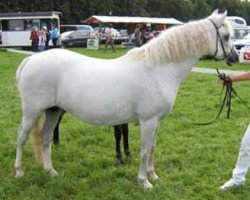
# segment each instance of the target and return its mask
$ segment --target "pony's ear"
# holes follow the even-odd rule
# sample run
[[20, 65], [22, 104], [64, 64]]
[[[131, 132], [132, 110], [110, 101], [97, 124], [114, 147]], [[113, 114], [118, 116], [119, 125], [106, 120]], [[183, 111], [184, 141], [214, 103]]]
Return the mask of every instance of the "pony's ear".
[[227, 9], [223, 14], [226, 19], [227, 16]]
[[215, 9], [211, 15], [217, 15], [219, 11], [219, 9], [216, 9], [216, 11]]
[[222, 24], [225, 20], [227, 15], [227, 11], [226, 11], [222, 14], [221, 15], [219, 19], [219, 24]]

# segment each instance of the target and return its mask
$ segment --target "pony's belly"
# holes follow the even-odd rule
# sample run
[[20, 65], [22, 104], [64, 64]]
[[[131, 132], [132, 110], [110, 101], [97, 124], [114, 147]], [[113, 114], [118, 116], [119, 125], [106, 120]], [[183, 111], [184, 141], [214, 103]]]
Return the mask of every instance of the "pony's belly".
[[82, 121], [92, 124], [99, 125], [117, 125], [130, 122], [132, 121], [136, 121], [138, 117], [130, 115], [119, 114], [119, 115], [115, 113], [97, 113], [93, 112], [89, 113], [82, 111], [84, 112], [77, 112], [71, 111], [70, 114], [71, 114]]
[[60, 107], [77, 118], [81, 120], [92, 124], [101, 125], [115, 125], [125, 123], [132, 121], [136, 121], [138, 117], [136, 115], [129, 103], [125, 104], [126, 103], [120, 103], [120, 104], [113, 102], [104, 102], [100, 100], [96, 103], [93, 99], [92, 102], [88, 102], [84, 101], [79, 104], [79, 102], [71, 103], [67, 103], [59, 104], [58, 106]]
[[133, 95], [130, 91], [129, 86], [125, 84], [121, 85], [119, 81], [115, 82], [115, 81], [104, 82], [90, 81], [85, 80], [81, 85], [71, 85], [71, 83], [63, 85], [60, 89], [57, 95], [57, 106], [61, 108], [75, 116], [81, 120], [92, 124], [115, 125], [134, 120], [136, 120], [136, 114], [135, 107], [136, 101]]

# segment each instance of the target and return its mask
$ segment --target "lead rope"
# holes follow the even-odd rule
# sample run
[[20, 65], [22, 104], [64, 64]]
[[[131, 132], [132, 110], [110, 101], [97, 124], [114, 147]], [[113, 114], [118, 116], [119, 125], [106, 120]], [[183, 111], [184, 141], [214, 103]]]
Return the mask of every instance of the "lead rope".
[[[222, 91], [220, 96], [222, 96], [223, 93], [225, 89], [225, 92], [224, 97], [217, 115], [216, 116], [213, 121], [202, 123], [196, 123], [189, 121], [187, 122], [195, 125], [209, 125], [214, 123], [219, 117], [222, 112], [222, 111], [226, 104], [227, 110], [227, 119], [230, 119], [231, 115], [231, 99], [237, 97], [238, 97], [243, 104], [250, 110], [250, 109], [244, 101], [239, 96], [236, 91], [233, 87], [233, 85], [232, 81], [230, 77], [225, 75], [225, 73], [220, 73], [220, 72], [217, 67], [217, 73], [219, 78], [223, 83]], [[186, 119], [185, 121], [187, 121]]]

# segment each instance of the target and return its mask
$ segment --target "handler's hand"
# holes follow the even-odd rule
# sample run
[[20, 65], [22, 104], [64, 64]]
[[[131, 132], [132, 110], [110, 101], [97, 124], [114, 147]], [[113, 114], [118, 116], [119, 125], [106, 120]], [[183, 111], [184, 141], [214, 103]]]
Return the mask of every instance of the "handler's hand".
[[220, 78], [219, 82], [224, 85], [227, 86], [232, 85], [232, 78], [231, 80], [230, 76], [223, 76], [225, 77], [220, 77]]

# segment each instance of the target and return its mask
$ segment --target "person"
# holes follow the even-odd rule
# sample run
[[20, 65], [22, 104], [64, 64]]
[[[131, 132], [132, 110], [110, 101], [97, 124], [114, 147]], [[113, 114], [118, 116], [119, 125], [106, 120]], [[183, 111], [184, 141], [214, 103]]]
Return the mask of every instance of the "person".
[[112, 24], [111, 25], [110, 23], [108, 28], [106, 28], [105, 33], [105, 37], [106, 41], [105, 46], [105, 50], [107, 50], [108, 45], [110, 45], [113, 51], [114, 52], [115, 52], [114, 41], [113, 27]]
[[135, 45], [136, 47], [140, 47], [141, 45], [141, 34], [140, 29], [141, 25], [139, 24], [137, 24], [135, 29], [134, 32], [134, 37]]
[[50, 32], [48, 31], [47, 26], [43, 26], [43, 29], [45, 33], [45, 50], [48, 50], [49, 48], [49, 43], [51, 36]]
[[155, 37], [153, 33], [152, 32], [148, 32], [145, 37], [146, 37], [147, 42], [148, 42], [154, 38]]
[[38, 50], [39, 35], [37, 31], [37, 28], [36, 27], [32, 27], [31, 31], [30, 36], [32, 51], [37, 52]]
[[51, 29], [51, 36], [52, 42], [54, 47], [58, 47], [57, 43], [58, 45], [59, 32], [57, 28], [56, 27], [53, 27], [52, 31]]
[[[250, 124], [249, 124], [245, 133], [242, 139], [240, 148], [237, 162], [232, 174], [232, 178], [221, 186], [220, 189], [225, 190], [226, 190], [233, 187], [238, 187], [244, 184], [247, 172], [250, 165]], [[244, 72], [246, 73], [241, 73], [243, 74], [229, 76], [229, 77], [232, 81], [233, 82], [243, 81], [250, 80], [250, 72]]]
[[46, 34], [45, 30], [43, 28], [39, 31], [39, 35], [38, 50], [40, 51], [44, 51], [45, 49]]
[[144, 25], [142, 25], [140, 29], [141, 35], [141, 45], [142, 45], [146, 44], [147, 40], [148, 28], [145, 23]]

